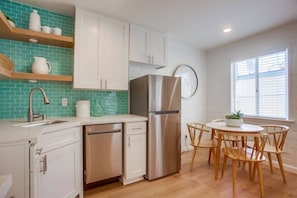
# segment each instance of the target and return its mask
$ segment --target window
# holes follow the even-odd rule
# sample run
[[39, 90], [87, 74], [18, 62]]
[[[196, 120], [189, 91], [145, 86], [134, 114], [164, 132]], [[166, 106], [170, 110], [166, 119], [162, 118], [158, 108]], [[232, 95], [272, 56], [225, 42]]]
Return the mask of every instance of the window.
[[235, 62], [232, 63], [232, 74], [233, 79], [232, 88], [232, 111], [241, 110], [245, 115], [265, 117], [288, 119], [288, 92], [287, 85], [288, 83], [287, 50], [259, 57], [252, 58]]

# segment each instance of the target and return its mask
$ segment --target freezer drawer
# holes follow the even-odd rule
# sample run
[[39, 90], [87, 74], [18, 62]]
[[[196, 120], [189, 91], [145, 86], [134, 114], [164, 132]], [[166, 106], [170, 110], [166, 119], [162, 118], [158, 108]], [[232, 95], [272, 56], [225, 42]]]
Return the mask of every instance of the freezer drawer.
[[84, 126], [84, 163], [85, 185], [96, 182], [115, 177], [122, 175], [122, 124], [121, 123], [117, 124], [110, 124], [96, 125]]
[[181, 146], [180, 113], [171, 113], [167, 114], [149, 113], [149, 119], [148, 145], [147, 175], [147, 179], [150, 180], [169, 175], [174, 173], [179, 172], [181, 165]]

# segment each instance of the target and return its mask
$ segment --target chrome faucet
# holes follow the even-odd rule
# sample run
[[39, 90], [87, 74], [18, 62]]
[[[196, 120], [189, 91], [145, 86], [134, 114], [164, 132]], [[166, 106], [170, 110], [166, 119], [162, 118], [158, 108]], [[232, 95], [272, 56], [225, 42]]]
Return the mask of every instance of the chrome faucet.
[[44, 101], [44, 104], [48, 104], [50, 103], [47, 97], [45, 92], [42, 88], [38, 87], [34, 87], [36, 88], [31, 89], [29, 96], [29, 102], [28, 117], [28, 122], [30, 122], [34, 121], [34, 118], [38, 118], [42, 116], [38, 113], [39, 114], [34, 114], [32, 104], [32, 99], [33, 93], [37, 90], [38, 90], [42, 93]]

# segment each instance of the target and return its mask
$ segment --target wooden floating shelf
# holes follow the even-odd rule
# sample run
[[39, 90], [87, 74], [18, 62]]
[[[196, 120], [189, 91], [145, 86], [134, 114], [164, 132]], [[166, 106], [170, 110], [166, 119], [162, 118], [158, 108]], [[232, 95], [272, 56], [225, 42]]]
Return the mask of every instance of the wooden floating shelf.
[[4, 68], [0, 68], [0, 77], [3, 79], [15, 79], [26, 80], [30, 80], [49, 81], [55, 81], [68, 82], [72, 82], [72, 76], [58, 75], [39, 74], [27, 73], [18, 72], [8, 71], [8, 70]]
[[36, 39], [39, 44], [44, 44], [54, 46], [69, 48], [73, 48], [74, 46], [74, 41], [73, 37], [64, 36], [60, 35], [56, 35], [42, 32], [34, 31], [28, 29], [24, 29], [11, 26], [3, 13], [0, 10], [0, 38], [14, 40], [22, 41], [27, 42], [31, 42], [28, 40], [32, 39]]
[[[13, 27], [10, 24], [3, 13], [0, 10], [0, 38], [28, 42], [30, 42], [29, 39], [36, 39], [39, 44], [43, 44], [48, 45], [61, 47], [72, 48], [74, 47], [74, 41], [72, 37], [57, 35], [50, 34], [42, 32], [32, 31], [32, 30]], [[72, 82], [73, 79], [72, 76], [56, 75], [52, 75], [36, 74], [30, 73], [14, 72], [0, 67], [0, 79], [11, 79], [30, 80], [49, 81], [53, 81]]]

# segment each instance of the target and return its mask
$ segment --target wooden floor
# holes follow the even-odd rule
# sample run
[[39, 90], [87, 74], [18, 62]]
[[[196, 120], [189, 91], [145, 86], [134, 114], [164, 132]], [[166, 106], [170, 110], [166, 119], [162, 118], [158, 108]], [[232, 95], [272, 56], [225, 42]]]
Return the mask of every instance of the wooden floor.
[[[218, 180], [214, 180], [214, 168], [212, 162], [209, 166], [207, 163], [207, 157], [208, 151], [199, 149], [197, 153], [196, 160], [192, 172], [189, 172], [189, 166], [191, 158], [191, 151], [182, 153], [182, 165], [180, 173], [152, 181], [142, 181], [124, 186], [118, 182], [89, 190], [84, 192], [84, 197], [87, 198], [149, 198], [174, 198], [215, 197], [227, 198], [232, 197], [232, 193], [231, 160], [229, 160], [225, 171], [224, 178], [219, 178]], [[275, 173], [271, 175], [269, 167], [264, 163], [263, 167], [264, 193], [266, 198], [278, 198], [297, 197], [297, 175], [286, 172], [287, 184], [283, 184], [279, 170], [275, 168]], [[237, 176], [236, 198], [249, 198], [260, 197], [258, 181], [252, 182], [248, 179], [247, 166], [245, 171], [238, 167]]]

